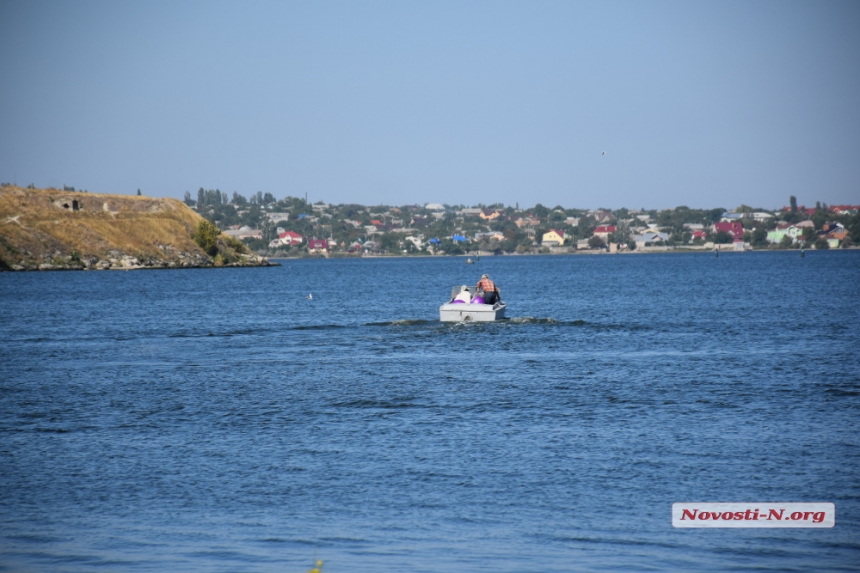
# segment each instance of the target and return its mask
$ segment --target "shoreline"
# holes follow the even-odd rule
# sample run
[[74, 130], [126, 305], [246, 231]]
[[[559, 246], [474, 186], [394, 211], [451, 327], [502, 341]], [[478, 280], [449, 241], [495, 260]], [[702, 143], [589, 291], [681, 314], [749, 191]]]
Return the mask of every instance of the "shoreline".
[[492, 258], [499, 257], [544, 256], [550, 257], [569, 256], [604, 256], [627, 255], [680, 254], [698, 253], [703, 255], [722, 254], [767, 253], [802, 252], [852, 251], [860, 250], [860, 245], [836, 249], [748, 249], [742, 250], [728, 249], [716, 251], [712, 249], [671, 249], [622, 251], [614, 252], [584, 250], [559, 253], [512, 253], [494, 254], [490, 253], [461, 255], [429, 254], [337, 255], [324, 256], [320, 255], [291, 256], [282, 257], [276, 256], [260, 257], [256, 262], [245, 261], [221, 265], [203, 262], [177, 264], [173, 262], [161, 261], [157, 264], [103, 265], [58, 265], [44, 262], [37, 267], [27, 267], [16, 265], [0, 269], [0, 273], [5, 272], [96, 271], [186, 270], [193, 269], [251, 268], [283, 266], [279, 261], [320, 260], [334, 259], [339, 260], [431, 258], [446, 258], [450, 259], [480, 257]]
[[[477, 255], [473, 254], [462, 255], [400, 254], [368, 255], [332, 255], [278, 256], [268, 255], [269, 260], [317, 260], [336, 259], [340, 260], [351, 259], [359, 260], [364, 259], [425, 258], [460, 258], [483, 257], [489, 258], [502, 257], [543, 256], [551, 257], [560, 256], [595, 256], [634, 255], [667, 254], [686, 254], [697, 253], [711, 255], [717, 252], [721, 254], [768, 253], [794, 252], [799, 254], [802, 249], [750, 249], [742, 250], [728, 249], [716, 251], [712, 249], [679, 249], [649, 250], [645, 251], [637, 249], [633, 251], [623, 251], [611, 253], [603, 251], [578, 251], [563, 253], [512, 253], [494, 254], [490, 253]], [[803, 252], [835, 252], [860, 250], [860, 245], [845, 248], [833, 249], [803, 249]]]

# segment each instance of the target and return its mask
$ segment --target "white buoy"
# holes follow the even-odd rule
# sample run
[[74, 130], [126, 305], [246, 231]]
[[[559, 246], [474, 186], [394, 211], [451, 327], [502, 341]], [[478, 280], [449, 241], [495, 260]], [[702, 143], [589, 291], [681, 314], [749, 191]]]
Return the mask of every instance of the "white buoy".
[[312, 300], [313, 299], [313, 295], [312, 294], [308, 294], [308, 296], [306, 297], [308, 300]]

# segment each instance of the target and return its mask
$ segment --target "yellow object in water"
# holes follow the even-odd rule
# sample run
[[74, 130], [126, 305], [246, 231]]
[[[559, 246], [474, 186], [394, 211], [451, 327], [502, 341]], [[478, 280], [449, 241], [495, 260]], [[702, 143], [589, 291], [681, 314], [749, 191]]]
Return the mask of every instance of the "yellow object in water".
[[316, 563], [316, 567], [315, 567], [308, 571], [308, 573], [321, 573], [323, 564], [323, 560], [318, 560]]

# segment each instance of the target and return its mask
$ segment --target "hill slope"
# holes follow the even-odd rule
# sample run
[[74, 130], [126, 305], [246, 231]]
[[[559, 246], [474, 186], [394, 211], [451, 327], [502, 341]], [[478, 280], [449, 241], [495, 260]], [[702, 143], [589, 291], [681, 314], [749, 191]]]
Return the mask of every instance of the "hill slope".
[[0, 270], [19, 270], [82, 269], [235, 266], [266, 266], [268, 261], [251, 252], [240, 243], [224, 235], [218, 235], [208, 254], [195, 242], [194, 236], [204, 219], [180, 201], [172, 199], [62, 191], [55, 189], [24, 189], [12, 186], [0, 187]]

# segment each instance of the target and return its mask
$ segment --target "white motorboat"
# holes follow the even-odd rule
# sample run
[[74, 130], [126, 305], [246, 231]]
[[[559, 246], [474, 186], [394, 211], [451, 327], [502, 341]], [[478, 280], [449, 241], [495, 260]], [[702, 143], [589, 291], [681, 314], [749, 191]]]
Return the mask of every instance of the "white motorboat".
[[480, 293], [475, 293], [475, 287], [467, 287], [469, 294], [470, 302], [455, 299], [462, 291], [459, 285], [452, 289], [451, 297], [448, 302], [440, 306], [440, 321], [447, 322], [487, 322], [499, 320], [504, 318], [506, 303], [499, 301], [493, 304], [486, 304]]

